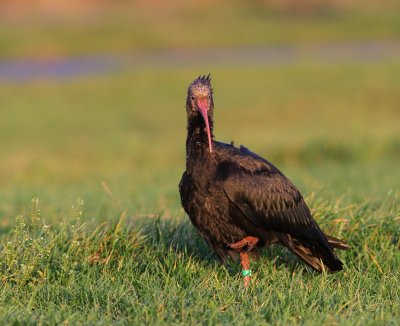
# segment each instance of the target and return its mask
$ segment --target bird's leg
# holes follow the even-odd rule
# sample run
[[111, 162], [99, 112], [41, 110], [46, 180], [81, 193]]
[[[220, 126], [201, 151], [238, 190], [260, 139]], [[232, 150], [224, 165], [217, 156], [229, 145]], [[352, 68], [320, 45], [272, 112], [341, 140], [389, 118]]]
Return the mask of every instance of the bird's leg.
[[244, 277], [243, 281], [244, 283], [244, 287], [248, 287], [248, 286], [250, 282], [251, 278], [250, 261], [249, 256], [247, 252], [240, 252], [240, 256], [242, 268], [242, 274]]
[[228, 247], [239, 251], [245, 249], [245, 251], [249, 251], [256, 245], [259, 240], [257, 237], [248, 236], [235, 243], [229, 244]]
[[235, 243], [228, 245], [231, 248], [237, 251], [239, 251], [242, 268], [242, 274], [244, 278], [244, 287], [247, 287], [249, 284], [251, 279], [250, 260], [248, 253], [257, 243], [260, 240], [256, 237], [248, 236]]

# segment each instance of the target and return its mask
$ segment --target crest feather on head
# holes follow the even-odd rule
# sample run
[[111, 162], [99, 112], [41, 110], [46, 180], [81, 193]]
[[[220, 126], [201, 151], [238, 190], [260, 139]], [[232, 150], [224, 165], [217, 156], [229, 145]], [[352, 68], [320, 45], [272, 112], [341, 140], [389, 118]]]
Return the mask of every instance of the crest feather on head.
[[189, 86], [188, 90], [188, 94], [191, 93], [201, 93], [207, 91], [211, 93], [212, 95], [213, 91], [211, 85], [211, 77], [209, 73], [208, 75], [198, 76]]

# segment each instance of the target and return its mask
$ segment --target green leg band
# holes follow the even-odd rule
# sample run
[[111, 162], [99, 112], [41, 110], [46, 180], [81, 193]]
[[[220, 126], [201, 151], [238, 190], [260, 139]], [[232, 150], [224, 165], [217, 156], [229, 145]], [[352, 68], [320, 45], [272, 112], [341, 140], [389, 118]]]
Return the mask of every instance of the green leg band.
[[251, 270], [242, 270], [242, 276], [245, 276], [243, 277], [247, 276], [251, 276], [252, 275]]

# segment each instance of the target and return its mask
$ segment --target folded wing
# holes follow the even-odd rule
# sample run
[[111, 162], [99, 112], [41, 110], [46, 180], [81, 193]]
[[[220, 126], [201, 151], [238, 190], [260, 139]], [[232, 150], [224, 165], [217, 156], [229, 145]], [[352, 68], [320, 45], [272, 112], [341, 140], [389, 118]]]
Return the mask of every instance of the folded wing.
[[333, 270], [341, 269], [342, 264], [335, 254], [329, 242], [311, 215], [310, 211], [296, 187], [272, 164], [242, 146], [234, 156], [230, 155], [228, 159], [220, 165], [220, 172], [223, 188], [230, 201], [239, 208], [243, 215], [255, 225], [268, 231], [272, 231], [286, 235], [284, 244], [296, 254], [307, 262], [312, 267], [319, 270], [317, 262], [307, 261], [307, 256], [323, 260], [324, 264]]

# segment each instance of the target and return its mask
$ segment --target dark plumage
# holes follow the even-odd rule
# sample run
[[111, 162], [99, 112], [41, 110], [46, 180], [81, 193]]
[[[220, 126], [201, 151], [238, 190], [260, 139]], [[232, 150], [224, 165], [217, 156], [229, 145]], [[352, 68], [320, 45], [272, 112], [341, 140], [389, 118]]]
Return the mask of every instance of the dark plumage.
[[[346, 249], [350, 248], [344, 241], [325, 235], [312, 217], [310, 211], [296, 187], [271, 163], [242, 146], [238, 147], [213, 140], [213, 94], [210, 77], [200, 76], [189, 85], [186, 106], [187, 113], [186, 166], [179, 188], [183, 207], [200, 234], [223, 262], [229, 256], [236, 258], [239, 254], [244, 271], [249, 269], [248, 253], [253, 257], [257, 257], [260, 249], [273, 243], [280, 243], [314, 269], [320, 272], [327, 268], [333, 271], [342, 270], [342, 265], [332, 248]], [[246, 275], [245, 285], [250, 281]]]

